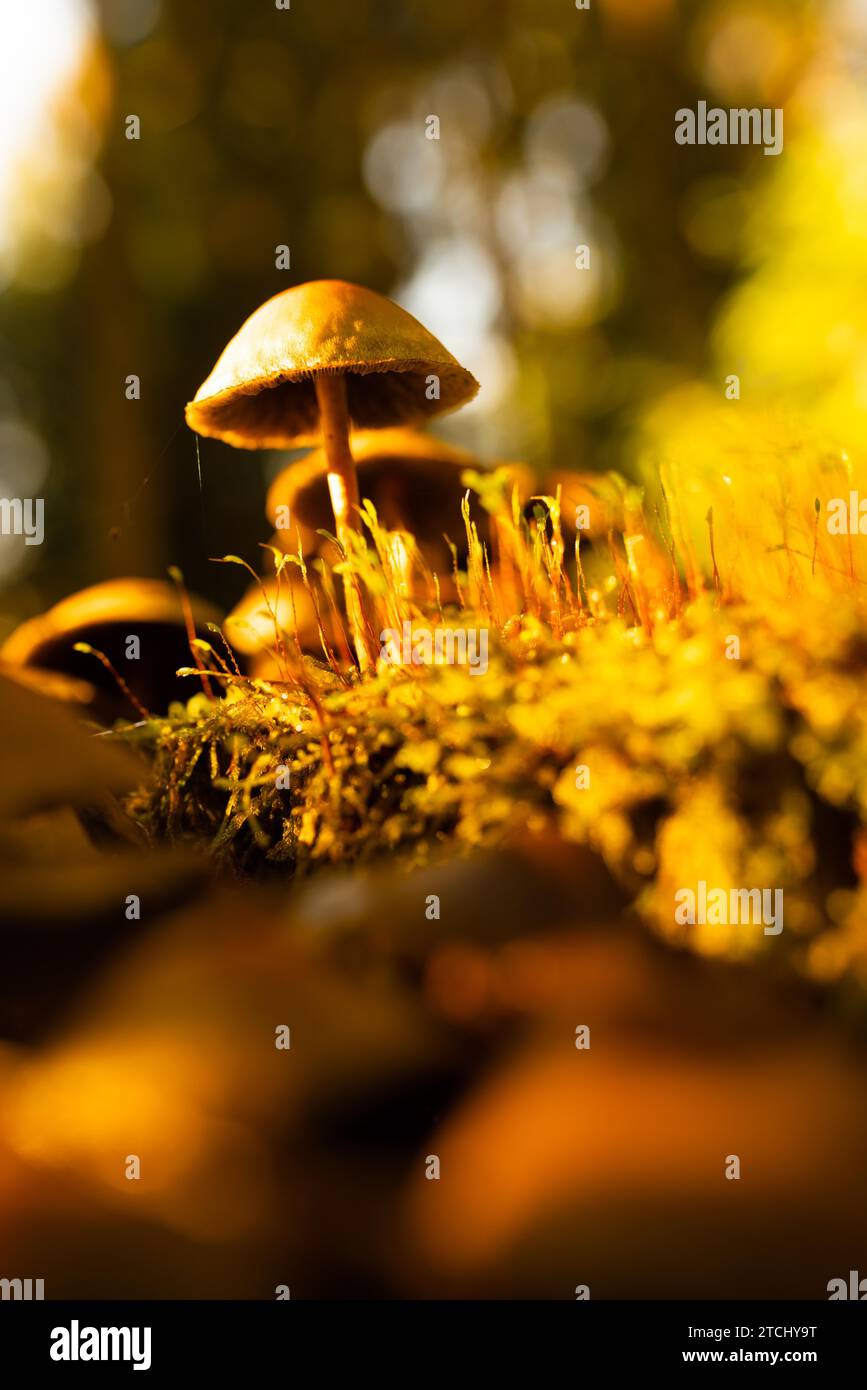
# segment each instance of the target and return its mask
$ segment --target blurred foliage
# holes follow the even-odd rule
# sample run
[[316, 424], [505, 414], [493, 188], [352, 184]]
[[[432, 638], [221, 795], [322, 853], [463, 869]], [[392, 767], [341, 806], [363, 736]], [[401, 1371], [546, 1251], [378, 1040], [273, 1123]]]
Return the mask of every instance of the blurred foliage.
[[[223, 345], [253, 308], [288, 282], [273, 262], [277, 244], [291, 246], [291, 280], [341, 276], [399, 295], [483, 381], [479, 406], [447, 426], [454, 438], [494, 454], [550, 465], [632, 469], [629, 423], [667, 385], [708, 365], [708, 331], [715, 305], [732, 280], [745, 216], [776, 163], [750, 147], [680, 148], [673, 140], [673, 111], [702, 97], [782, 103], [829, 42], [821, 6], [808, 0], [726, 0], [700, 5], [669, 0], [600, 0], [585, 13], [560, 0], [413, 0], [296, 0], [290, 11], [220, 0], [99, 0], [100, 21], [76, 85], [56, 113], [65, 142], [41, 184], [36, 177], [49, 145], [33, 150], [22, 197], [40, 212], [27, 221], [0, 312], [2, 400], [49, 446], [49, 538], [7, 599], [7, 622], [83, 584], [123, 573], [159, 574], [180, 559], [193, 586], [225, 603], [235, 596], [230, 575], [210, 569], [208, 555], [249, 550], [261, 536], [262, 460], [202, 444], [203, 495], [198, 490], [195, 443], [182, 426], [182, 409]], [[590, 271], [575, 269], [575, 245], [592, 245]], [[124, 399], [127, 374], [142, 378], [141, 401]], [[441, 118], [440, 141], [424, 139], [426, 116]], [[141, 119], [141, 140], [124, 138], [129, 113]]]

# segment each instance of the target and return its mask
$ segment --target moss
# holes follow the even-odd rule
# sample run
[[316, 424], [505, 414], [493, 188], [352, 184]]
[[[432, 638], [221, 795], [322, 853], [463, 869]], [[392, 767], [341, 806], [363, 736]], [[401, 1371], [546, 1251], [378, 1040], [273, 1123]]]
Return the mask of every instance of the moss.
[[[276, 632], [271, 649], [279, 674], [270, 680], [243, 678], [205, 642], [199, 644], [220, 697], [197, 696], [160, 717], [116, 733], [148, 751], [154, 778], [126, 800], [126, 811], [152, 840], [207, 842], [217, 862], [240, 873], [293, 875], [323, 864], [351, 863], [387, 855], [405, 865], [505, 842], [528, 827], [593, 847], [627, 888], [637, 909], [665, 936], [708, 952], [740, 956], [769, 949], [763, 933], [702, 933], [675, 925], [671, 905], [678, 886], [704, 879], [721, 885], [773, 885], [785, 891], [787, 936], [814, 975], [840, 974], [862, 958], [866, 936], [856, 850], [867, 813], [867, 721], [861, 700], [866, 650], [860, 592], [816, 585], [794, 605], [724, 598], [717, 575], [685, 585], [670, 542], [654, 533], [633, 504], [630, 531], [566, 564], [556, 499], [547, 499], [548, 513], [527, 523], [507, 507], [500, 513], [499, 552], [492, 563], [469, 530], [469, 565], [454, 583], [460, 600], [452, 609], [402, 591], [388, 565], [388, 537], [369, 519], [375, 545], [344, 561], [359, 579], [372, 632], [402, 623], [487, 631], [487, 668], [483, 675], [463, 663], [394, 665], [384, 660], [362, 674], [350, 663], [302, 657], [290, 634]], [[822, 868], [824, 827], [831, 814], [846, 841], [832, 881]], [[274, 552], [278, 581], [293, 560]]]

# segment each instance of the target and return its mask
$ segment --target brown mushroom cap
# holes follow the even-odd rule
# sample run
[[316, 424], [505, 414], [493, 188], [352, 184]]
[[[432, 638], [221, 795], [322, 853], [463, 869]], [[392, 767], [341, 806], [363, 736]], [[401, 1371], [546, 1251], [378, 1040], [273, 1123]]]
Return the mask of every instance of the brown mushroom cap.
[[[432, 416], [458, 407], [476, 394], [479, 383], [413, 316], [386, 298], [370, 290], [338, 280], [323, 280], [295, 286], [271, 298], [250, 316], [224, 350], [211, 373], [186, 408], [187, 424], [201, 435], [221, 438], [239, 448], [282, 448], [320, 440], [319, 415], [313, 374], [345, 374], [350, 419], [356, 427], [375, 429]], [[440, 379], [439, 399], [428, 400], [427, 379], [432, 374]]]
[[[399, 527], [408, 530], [422, 547], [443, 547], [443, 532], [449, 534], [461, 553], [466, 541], [460, 506], [461, 499], [468, 490], [461, 480], [465, 470], [486, 471], [499, 461], [485, 462], [467, 450], [412, 428], [396, 428], [355, 434], [350, 442], [357, 470], [361, 497], [371, 499], [384, 526], [395, 526], [389, 507], [400, 516]], [[293, 521], [288, 531], [278, 532], [277, 542], [294, 551], [300, 536], [305, 555], [320, 552], [324, 546], [318, 530], [333, 531], [327, 480], [327, 461], [324, 450], [317, 450], [281, 471], [268, 490], [266, 516], [275, 526], [279, 507], [287, 507]], [[509, 468], [523, 501], [529, 497], [534, 485], [533, 473], [524, 465], [498, 464]], [[487, 515], [474, 494], [470, 492], [471, 514], [484, 541], [488, 536]]]
[[609, 531], [622, 529], [624, 525], [624, 513], [622, 487], [612, 474], [583, 473], [559, 470], [551, 474], [545, 482], [543, 491], [556, 495], [557, 486], [561, 486], [561, 526], [565, 540], [574, 541], [576, 533], [576, 510], [579, 505], [587, 508], [588, 524], [582, 531], [582, 539], [593, 541], [605, 536]]
[[[351, 444], [362, 498], [369, 498], [378, 510], [382, 499], [390, 490], [403, 505], [403, 525], [420, 540], [433, 528], [438, 537], [445, 527], [460, 528], [459, 498], [466, 490], [461, 483], [462, 471], [484, 466], [470, 451], [452, 446], [427, 434], [405, 427], [353, 434]], [[267, 518], [275, 525], [279, 507], [286, 507], [301, 529], [302, 540], [319, 529], [334, 530], [327, 481], [328, 464], [324, 450], [319, 449], [281, 471], [269, 489], [266, 502]]]
[[[188, 699], [198, 688], [192, 680], [175, 676], [178, 667], [192, 665], [180, 597], [175, 587], [166, 581], [136, 578], [121, 578], [101, 583], [68, 596], [48, 611], [27, 621], [14, 631], [0, 649], [0, 661], [21, 668], [39, 668], [84, 681], [95, 688], [94, 712], [105, 721], [133, 712], [114, 681], [92, 655], [74, 651], [75, 644], [82, 641], [104, 652], [142, 703], [154, 711], [165, 710], [172, 699]], [[205, 601], [190, 595], [194, 623], [200, 631], [207, 622], [220, 622], [221, 613]], [[142, 637], [142, 653], [139, 661], [125, 660], [126, 637], [132, 634]]]
[[[322, 651], [315, 609], [313, 601], [304, 584], [296, 579], [290, 588], [289, 578], [283, 578], [278, 592], [276, 577], [270, 576], [257, 583], [252, 584], [226, 619], [223, 626], [227, 638], [234, 650], [249, 655], [265, 655], [276, 646], [275, 615], [280, 632], [291, 637], [295, 630], [296, 620], [299, 641], [303, 649], [321, 655]], [[327, 614], [323, 612], [323, 620], [328, 628]]]
[[[177, 590], [166, 581], [136, 578], [119, 578], [101, 583], [70, 595], [45, 612], [25, 622], [12, 633], [0, 649], [0, 659], [19, 666], [50, 666], [57, 655], [70, 649], [76, 641], [90, 641], [96, 629], [121, 624], [158, 624], [183, 625], [183, 614]], [[204, 600], [190, 596], [195, 623], [220, 622], [220, 613]]]

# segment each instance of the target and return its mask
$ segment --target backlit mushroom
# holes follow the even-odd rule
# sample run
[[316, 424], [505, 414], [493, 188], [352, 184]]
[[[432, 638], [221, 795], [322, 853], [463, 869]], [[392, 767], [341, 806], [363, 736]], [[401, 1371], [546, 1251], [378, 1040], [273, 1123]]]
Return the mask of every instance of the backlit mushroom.
[[623, 530], [625, 525], [623, 487], [613, 474], [597, 474], [566, 471], [558, 471], [549, 476], [544, 489], [552, 495], [556, 495], [557, 487], [561, 487], [561, 524], [565, 541], [573, 543], [577, 532], [581, 532], [582, 540], [594, 541], [605, 537], [611, 530]]
[[[234, 650], [255, 659], [251, 666], [252, 674], [269, 674], [276, 679], [281, 675], [278, 644], [281, 639], [292, 652], [296, 633], [301, 650], [323, 658], [323, 650], [314, 602], [305, 586], [297, 580], [284, 579], [278, 588], [276, 577], [270, 576], [250, 586], [240, 601], [226, 619], [223, 627], [228, 640]], [[320, 605], [320, 612], [327, 641], [330, 636], [328, 616]]]
[[[351, 442], [361, 497], [372, 502], [382, 525], [389, 529], [410, 532], [431, 567], [442, 575], [451, 569], [452, 558], [444, 536], [448, 535], [462, 559], [466, 554], [466, 535], [461, 513], [462, 498], [470, 491], [470, 513], [483, 543], [490, 544], [489, 516], [474, 492], [468, 489], [463, 476], [468, 472], [486, 472], [490, 466], [470, 452], [414, 428], [398, 428], [356, 433]], [[319, 449], [284, 469], [273, 482], [267, 495], [266, 514], [275, 527], [285, 515], [293, 518], [285, 548], [295, 550], [300, 539], [304, 555], [322, 553], [324, 544], [320, 532], [330, 528], [326, 451]], [[506, 465], [523, 501], [531, 494], [534, 481], [531, 473], [517, 465]], [[288, 533], [278, 531], [278, 541]]]
[[[433, 568], [449, 570], [451, 562], [444, 536], [446, 532], [462, 551], [464, 547], [460, 503], [468, 488], [462, 481], [463, 472], [483, 466], [472, 453], [409, 427], [357, 433], [350, 442], [357, 471], [360, 496], [373, 502], [380, 522], [388, 529], [410, 531]], [[330, 529], [328, 459], [322, 448], [284, 469], [270, 486], [265, 510], [270, 521], [277, 527], [282, 516], [292, 516], [288, 548], [293, 549], [298, 534], [305, 554], [321, 553], [323, 546], [321, 531]], [[472, 514], [482, 533], [486, 514], [473, 499]]]
[[321, 442], [327, 465], [327, 482], [339, 538], [359, 527], [357, 478], [350, 443], [350, 428], [375, 429], [421, 420], [456, 408], [476, 395], [478, 383], [434, 337], [405, 310], [373, 291], [341, 281], [325, 280], [295, 286], [271, 298], [251, 315], [228, 345], [186, 411], [187, 422], [198, 434], [220, 438], [237, 447], [274, 449]]
[[[0, 660], [8, 666], [54, 672], [86, 682], [96, 690], [90, 711], [103, 723], [118, 717], [135, 717], [135, 703], [125, 696], [112, 676], [93, 655], [75, 650], [76, 643], [86, 643], [106, 656], [139, 703], [152, 712], [164, 712], [172, 700], [191, 698], [198, 687], [188, 678], [176, 677], [176, 669], [193, 664], [179, 591], [169, 582], [149, 579], [123, 578], [103, 582], [67, 597], [45, 613], [28, 620], [12, 633], [0, 650]], [[202, 599], [190, 598], [194, 626], [201, 630], [207, 622], [219, 622], [221, 614]], [[128, 655], [128, 638], [137, 636], [141, 647], [135, 660]]]

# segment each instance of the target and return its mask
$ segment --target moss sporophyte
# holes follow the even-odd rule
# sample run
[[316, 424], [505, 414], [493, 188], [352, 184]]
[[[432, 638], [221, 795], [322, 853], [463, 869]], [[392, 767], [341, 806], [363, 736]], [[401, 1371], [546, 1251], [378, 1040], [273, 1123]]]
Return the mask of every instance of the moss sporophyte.
[[[373, 555], [364, 562], [378, 582], [365, 587], [374, 613], [388, 611], [395, 632], [484, 629], [489, 636], [484, 678], [463, 662], [393, 661], [386, 647], [368, 672], [340, 660], [322, 639], [318, 657], [305, 652], [291, 623], [281, 626], [268, 599], [261, 599], [260, 620], [271, 624], [270, 677], [240, 675], [212, 644], [198, 644], [220, 696], [197, 695], [160, 718], [137, 722], [116, 734], [147, 749], [155, 777], [125, 801], [127, 812], [149, 838], [206, 841], [219, 861], [243, 872], [295, 873], [387, 855], [405, 867], [499, 843], [530, 830], [595, 848], [619, 878], [640, 914], [670, 940], [707, 952], [742, 957], [768, 949], [766, 933], [695, 925], [675, 910], [681, 885], [705, 881], [728, 892], [743, 884], [772, 883], [786, 896], [785, 947], [805, 971], [824, 978], [863, 968], [865, 900], [860, 885], [831, 898], [817, 867], [818, 846], [844, 814], [856, 864], [867, 805], [861, 773], [867, 738], [860, 693], [865, 669], [859, 599], [804, 594], [797, 615], [790, 606], [721, 601], [711, 588], [690, 593], [678, 581], [638, 602], [600, 579], [604, 556], [586, 555], [584, 600], [562, 562], [554, 509], [516, 527], [517, 574], [530, 578], [520, 613], [501, 614], [496, 567], [468, 539], [469, 567], [452, 578], [464, 601], [440, 607], [394, 590], [375, 556], [387, 552], [372, 516]], [[272, 553], [281, 599], [289, 590], [286, 556]], [[826, 637], [818, 649], [809, 634], [824, 619]], [[292, 586], [316, 583], [292, 569]], [[478, 597], [466, 596], [476, 569]]]

